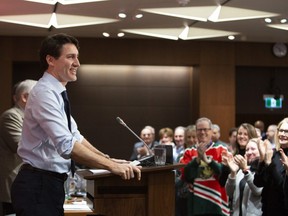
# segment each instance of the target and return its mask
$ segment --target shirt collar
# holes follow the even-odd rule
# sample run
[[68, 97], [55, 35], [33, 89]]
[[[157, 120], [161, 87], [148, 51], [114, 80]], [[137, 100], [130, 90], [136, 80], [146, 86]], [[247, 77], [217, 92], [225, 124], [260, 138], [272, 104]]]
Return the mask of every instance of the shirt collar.
[[62, 83], [57, 79], [49, 73], [47, 72], [45, 72], [43, 76], [43, 80], [48, 81], [48, 82], [53, 84], [52, 87], [56, 92], [60, 94], [67, 89], [66, 88], [66, 87], [62, 85]]

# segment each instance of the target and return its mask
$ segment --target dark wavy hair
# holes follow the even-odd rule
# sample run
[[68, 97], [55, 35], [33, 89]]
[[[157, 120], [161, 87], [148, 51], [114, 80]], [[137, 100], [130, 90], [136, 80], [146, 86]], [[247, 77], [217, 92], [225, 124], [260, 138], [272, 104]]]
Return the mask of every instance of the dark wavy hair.
[[58, 58], [60, 57], [63, 45], [70, 43], [70, 44], [74, 44], [79, 51], [80, 48], [79, 43], [77, 39], [75, 37], [62, 33], [58, 34], [57, 34], [46, 37], [42, 42], [41, 45], [39, 52], [40, 64], [41, 69], [44, 71], [46, 71], [48, 67], [48, 64], [46, 60], [46, 56], [48, 55], [52, 56], [57, 59]]

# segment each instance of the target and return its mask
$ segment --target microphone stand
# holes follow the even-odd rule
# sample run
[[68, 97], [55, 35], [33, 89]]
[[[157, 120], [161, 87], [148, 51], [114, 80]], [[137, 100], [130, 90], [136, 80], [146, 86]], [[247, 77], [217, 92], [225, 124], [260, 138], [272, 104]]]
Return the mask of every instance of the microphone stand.
[[126, 128], [135, 136], [140, 140], [147, 149], [149, 154], [149, 155], [146, 156], [139, 159], [138, 161], [139, 161], [141, 166], [153, 166], [154, 164], [154, 155], [150, 148], [149, 147], [145, 142], [145, 141], [138, 136], [132, 129], [128, 127], [126, 123], [119, 117], [116, 118], [116, 119], [118, 123], [125, 127]]

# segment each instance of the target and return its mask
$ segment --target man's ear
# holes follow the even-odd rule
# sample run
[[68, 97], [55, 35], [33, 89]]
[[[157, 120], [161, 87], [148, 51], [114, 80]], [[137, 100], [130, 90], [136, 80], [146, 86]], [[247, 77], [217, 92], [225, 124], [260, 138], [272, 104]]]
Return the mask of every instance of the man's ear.
[[47, 64], [50, 66], [54, 66], [54, 62], [55, 58], [53, 56], [49, 55], [47, 55], [46, 58]]
[[25, 103], [26, 105], [28, 98], [29, 94], [28, 93], [25, 93], [21, 94], [21, 101]]

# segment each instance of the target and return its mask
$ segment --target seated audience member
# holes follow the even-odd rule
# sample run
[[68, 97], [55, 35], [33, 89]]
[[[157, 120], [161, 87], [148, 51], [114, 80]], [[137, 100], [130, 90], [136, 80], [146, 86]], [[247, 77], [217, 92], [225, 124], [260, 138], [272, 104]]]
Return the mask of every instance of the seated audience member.
[[194, 125], [189, 125], [185, 128], [184, 139], [184, 151], [180, 154], [178, 155], [177, 162], [179, 162], [183, 156], [186, 149], [189, 149], [193, 147], [197, 147], [198, 143], [197, 135], [196, 130], [196, 126]]
[[221, 141], [220, 139], [221, 135], [220, 130], [220, 126], [216, 124], [213, 124], [212, 127], [212, 141], [217, 144], [219, 143], [220, 144], [224, 144], [225, 146], [225, 142]]
[[[155, 141], [155, 130], [153, 127], [149, 126], [145, 126], [141, 131], [140, 136], [143, 141], [147, 144], [150, 150], [152, 150], [158, 143], [159, 142]], [[139, 159], [142, 157], [147, 156], [149, 153], [148, 149], [145, 146], [142, 142], [138, 142], [134, 144], [133, 151], [130, 157], [130, 159], [131, 161]]]
[[230, 168], [231, 172], [228, 177], [225, 187], [228, 196], [232, 198], [232, 214], [230, 214], [234, 216], [245, 215], [262, 216], [261, 206], [261, 195], [262, 189], [254, 185], [253, 180], [259, 157], [259, 152], [257, 144], [258, 140], [257, 138], [252, 138], [246, 146], [246, 152], [244, 157], [238, 154], [233, 157], [232, 154], [223, 155], [223, 163], [227, 165]]
[[256, 132], [258, 137], [262, 139], [261, 130], [259, 128], [255, 128]]
[[259, 128], [261, 132], [260, 135], [261, 133], [262, 140], [265, 140], [266, 139], [265, 126], [264, 122], [260, 120], [256, 120], [258, 121], [255, 121], [254, 126], [255, 128]]
[[229, 140], [228, 147], [229, 151], [234, 155], [234, 154], [236, 150], [236, 145], [237, 133], [237, 129], [238, 128], [234, 127], [229, 130], [228, 139]]
[[196, 130], [196, 126], [194, 125], [190, 125], [186, 127], [185, 134], [185, 141], [184, 145], [185, 149], [190, 148], [194, 146], [195, 146], [195, 148], [198, 143], [197, 135]]
[[173, 140], [174, 134], [172, 129], [168, 127], [164, 128], [163, 128], [159, 130], [159, 144], [172, 145], [174, 148], [175, 144], [173, 142]]
[[173, 148], [173, 161], [176, 162], [177, 162], [178, 156], [182, 154], [183, 154], [184, 150], [184, 144], [185, 142], [184, 137], [185, 131], [185, 127], [179, 126], [175, 128], [174, 133], [174, 138], [175, 146]]
[[10, 189], [13, 182], [17, 174], [22, 163], [22, 159], [18, 156], [17, 151], [18, 143], [20, 139], [21, 135], [24, 116], [24, 111], [28, 98], [30, 91], [36, 83], [36, 81], [27, 79], [18, 83], [14, 87], [14, 96], [13, 94], [14, 106], [4, 112], [3, 112], [0, 118], [0, 168], [1, 172], [0, 177], [0, 201], [2, 202], [3, 214], [4, 215], [15, 213], [11, 201]]
[[225, 188], [220, 185], [218, 179], [222, 169], [222, 153], [228, 151], [225, 145], [212, 143], [212, 122], [207, 118], [201, 118], [196, 121], [196, 127], [198, 142], [199, 142], [198, 146], [186, 150], [183, 157], [180, 161], [182, 163], [187, 164], [183, 170], [181, 178], [189, 184], [188, 203], [188, 216], [201, 215], [229, 215], [228, 201], [228, 197], [226, 193]]
[[270, 142], [272, 146], [272, 149], [275, 149], [276, 148], [275, 141], [275, 134], [277, 130], [277, 125], [272, 124], [268, 126], [266, 133], [267, 138]]
[[258, 168], [255, 174], [254, 179], [254, 184], [259, 187], [263, 187], [262, 196], [262, 208], [263, 216], [269, 216], [273, 215], [282, 216], [288, 216], [288, 180], [287, 182], [288, 170], [288, 118], [284, 118], [277, 126], [277, 130], [275, 136], [275, 142], [276, 148], [274, 152], [268, 139], [263, 142], [258, 142], [258, 147], [260, 155], [259, 160]]

